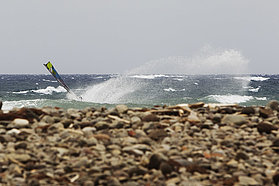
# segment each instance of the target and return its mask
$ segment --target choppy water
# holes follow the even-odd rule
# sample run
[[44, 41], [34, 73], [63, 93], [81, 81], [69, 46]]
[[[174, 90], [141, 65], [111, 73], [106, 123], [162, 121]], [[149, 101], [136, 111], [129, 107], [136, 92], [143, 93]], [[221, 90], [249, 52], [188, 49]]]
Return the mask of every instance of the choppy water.
[[82, 108], [90, 106], [98, 107], [101, 106], [112, 106], [116, 104], [127, 104], [133, 106], [137, 106], [170, 105], [184, 103], [190, 103], [202, 101], [208, 103], [237, 103], [243, 105], [264, 105], [270, 100], [275, 99], [279, 100], [279, 75], [166, 75], [162, 74], [152, 75], [114, 75], [110, 74], [98, 75], [88, 75], [61, 75], [66, 83], [78, 96], [83, 96], [83, 101], [79, 100], [68, 94], [64, 88], [59, 85], [51, 75], [0, 75], [0, 98], [3, 102], [3, 109], [8, 110], [14, 107], [33, 107], [54, 106], [66, 108]]

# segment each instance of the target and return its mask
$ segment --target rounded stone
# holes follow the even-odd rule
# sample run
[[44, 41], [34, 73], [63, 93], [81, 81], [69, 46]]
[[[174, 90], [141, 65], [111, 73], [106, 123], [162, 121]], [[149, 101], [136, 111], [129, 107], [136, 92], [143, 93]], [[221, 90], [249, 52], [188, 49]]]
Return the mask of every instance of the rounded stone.
[[12, 123], [13, 124], [15, 128], [24, 128], [29, 126], [29, 121], [25, 119], [21, 119], [17, 118], [18, 119], [14, 119]]
[[116, 107], [116, 111], [117, 109], [118, 113], [122, 113], [120, 114], [127, 112], [128, 111], [128, 107], [125, 105], [117, 105]]
[[271, 100], [267, 105], [267, 107], [273, 110], [279, 110], [279, 104], [277, 100]]

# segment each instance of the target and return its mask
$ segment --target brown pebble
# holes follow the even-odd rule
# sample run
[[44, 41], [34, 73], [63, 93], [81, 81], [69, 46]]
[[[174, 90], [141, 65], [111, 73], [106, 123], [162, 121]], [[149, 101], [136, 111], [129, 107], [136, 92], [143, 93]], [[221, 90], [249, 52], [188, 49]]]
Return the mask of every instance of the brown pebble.
[[223, 181], [223, 185], [226, 186], [233, 186], [237, 181], [238, 183], [238, 177], [236, 176], [233, 177], [224, 179]]
[[255, 114], [255, 109], [252, 107], [244, 107], [241, 112], [243, 114], [245, 114], [250, 115]]
[[207, 173], [207, 170], [204, 168], [198, 165], [193, 163], [194, 164], [189, 165], [186, 167], [188, 172], [192, 173], [197, 172], [203, 174]]
[[16, 144], [15, 147], [16, 151], [18, 149], [26, 149], [27, 147], [27, 143], [23, 142]]
[[279, 104], [277, 100], [274, 100], [270, 101], [267, 105], [267, 107], [273, 110], [279, 110]]
[[263, 123], [259, 123], [257, 126], [257, 129], [259, 133], [263, 133], [264, 132], [268, 134], [270, 134], [272, 130], [277, 130], [277, 127], [273, 126], [273, 125], [266, 122], [261, 122]]
[[259, 110], [260, 116], [260, 117], [267, 118], [274, 113], [273, 112], [271, 109], [260, 108]]
[[142, 120], [142, 121], [147, 122], [155, 122], [160, 120], [160, 119], [157, 115], [153, 114], [149, 114], [149, 115], [143, 117]]
[[167, 132], [165, 130], [161, 129], [155, 129], [157, 130], [152, 130], [148, 135], [150, 138], [157, 141], [158, 140], [160, 140], [166, 137], [167, 136]]
[[166, 175], [171, 173], [173, 170], [173, 169], [170, 164], [169, 164], [166, 162], [162, 162], [160, 165], [160, 169], [163, 174], [163, 175], [167, 176]]
[[159, 169], [160, 165], [162, 161], [161, 157], [159, 155], [155, 154], [153, 154], [150, 158], [149, 163], [147, 167], [150, 169], [154, 169], [153, 168], [155, 169]]
[[279, 139], [275, 139], [277, 140], [274, 140], [271, 146], [274, 151], [278, 153], [279, 153]]
[[242, 159], [245, 160], [249, 159], [249, 155], [248, 157], [245, 153], [241, 152], [238, 152], [236, 155], [235, 159], [238, 160]]
[[272, 177], [274, 178], [272, 178], [275, 185], [279, 185], [279, 173], [278, 172]]
[[197, 103], [189, 104], [189, 108], [194, 109], [199, 108], [204, 106], [204, 103], [203, 102], [199, 102]]

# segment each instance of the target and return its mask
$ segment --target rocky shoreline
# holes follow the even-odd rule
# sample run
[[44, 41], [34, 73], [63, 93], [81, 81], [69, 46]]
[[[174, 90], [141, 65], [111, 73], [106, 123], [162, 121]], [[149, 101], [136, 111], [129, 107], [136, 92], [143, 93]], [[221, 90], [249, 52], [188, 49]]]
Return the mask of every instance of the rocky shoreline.
[[279, 181], [279, 110], [277, 101], [271, 101], [266, 107], [257, 106], [247, 107], [236, 105], [217, 105], [200, 103], [171, 106], [155, 106], [151, 108], [129, 108], [124, 105], [118, 105], [114, 108], [86, 108], [82, 110], [54, 108], [27, 108], [15, 109], [8, 112], [0, 111], [0, 185], [81, 185], [85, 186], [102, 185], [148, 186], [199, 185], [278, 185]]

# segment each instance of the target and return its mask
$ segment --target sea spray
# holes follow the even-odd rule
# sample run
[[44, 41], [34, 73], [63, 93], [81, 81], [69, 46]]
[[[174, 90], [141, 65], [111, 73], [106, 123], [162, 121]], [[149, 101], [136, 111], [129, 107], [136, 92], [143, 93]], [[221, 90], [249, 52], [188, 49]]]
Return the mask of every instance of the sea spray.
[[200, 51], [195, 55], [191, 57], [183, 56], [172, 56], [155, 60], [151, 60], [143, 65], [133, 69], [127, 72], [127, 74], [179, 74], [198, 75], [207, 74], [205, 75], [214, 74], [242, 74], [248, 72], [247, 68], [249, 60], [244, 57], [241, 52], [233, 49], [215, 49], [209, 46], [206, 46]]
[[[192, 57], [180, 56], [173, 56], [156, 60], [149, 61], [143, 65], [128, 71], [123, 75], [108, 80], [99, 84], [88, 87], [86, 92], [82, 96], [84, 101], [99, 103], [108, 103], [112, 104], [121, 103], [144, 103], [152, 101], [151, 99], [156, 99], [160, 97], [166, 98], [164, 90], [169, 90], [170, 87], [164, 88], [163, 85], [156, 85], [149, 86], [149, 82], [137, 80], [134, 79], [141, 79], [148, 80], [146, 79], [166, 78], [171, 76], [166, 76], [166, 74], [196, 74], [200, 75], [205, 74], [239, 74], [247, 72], [247, 66], [249, 61], [238, 51], [233, 49], [226, 50], [224, 49], [215, 49], [209, 46], [205, 46], [198, 53]], [[184, 83], [198, 85], [198, 82], [190, 82], [194, 80], [181, 77], [175, 79]], [[138, 96], [137, 92], [144, 89], [151, 90], [149, 91], [142, 91], [145, 95]], [[243, 80], [240, 87], [248, 86], [249, 82]], [[238, 88], [239, 81], [235, 81], [234, 87]], [[189, 89], [189, 87], [182, 87], [182, 90]], [[153, 91], [154, 86], [159, 90]], [[159, 83], [163, 84], [164, 82]]]
[[98, 84], [88, 87], [86, 92], [82, 95], [83, 100], [85, 101], [97, 103], [108, 103], [110, 104], [123, 103], [131, 101], [132, 100], [127, 100], [128, 96], [132, 93], [141, 88], [142, 88], [143, 84], [144, 83], [140, 83], [140, 81], [136, 79], [130, 78], [129, 77], [124, 75], [121, 75], [115, 78], [112, 78], [102, 83]]

